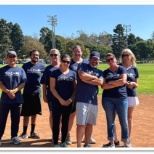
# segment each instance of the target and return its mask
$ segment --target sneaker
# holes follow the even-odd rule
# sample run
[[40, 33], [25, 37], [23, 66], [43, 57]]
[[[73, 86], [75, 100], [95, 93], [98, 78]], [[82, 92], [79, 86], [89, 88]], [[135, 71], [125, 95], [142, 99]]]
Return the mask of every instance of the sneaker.
[[70, 136], [67, 136], [65, 141], [67, 145], [71, 145], [72, 143]]
[[90, 144], [96, 144], [96, 142], [94, 138], [92, 136], [90, 139]]
[[18, 137], [20, 141], [21, 140], [29, 138], [28, 137], [28, 135], [27, 134], [23, 134], [23, 133]]
[[115, 144], [111, 144], [111, 142], [108, 143], [103, 145], [103, 147], [110, 148], [115, 148]]
[[52, 143], [51, 146], [52, 147], [59, 147], [59, 145], [57, 144]]
[[114, 141], [115, 146], [119, 146], [120, 144], [120, 142], [119, 141], [115, 142], [117, 141]]
[[30, 133], [32, 134], [28, 137], [30, 138], [39, 139], [40, 137], [37, 133], [33, 132], [35, 133]]
[[[96, 142], [94, 138], [92, 136], [90, 139], [90, 144], [96, 144]], [[85, 139], [82, 141], [85, 142]]]
[[84, 147], [88, 147], [87, 148], [92, 146], [89, 144], [85, 145], [84, 143]]
[[20, 144], [20, 139], [19, 141], [18, 137], [13, 137], [11, 140], [12, 143], [16, 145]]
[[67, 147], [66, 143], [64, 142], [62, 143], [60, 143], [60, 147]]
[[128, 148], [131, 148], [131, 143], [127, 143], [127, 144], [122, 147]]

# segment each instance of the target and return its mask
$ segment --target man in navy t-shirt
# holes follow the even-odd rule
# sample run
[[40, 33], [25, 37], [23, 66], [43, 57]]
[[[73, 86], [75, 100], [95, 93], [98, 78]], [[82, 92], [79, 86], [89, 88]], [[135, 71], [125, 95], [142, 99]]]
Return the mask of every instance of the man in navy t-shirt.
[[24, 88], [23, 94], [24, 104], [22, 105], [21, 116], [24, 116], [23, 121], [23, 131], [21, 135], [20, 134], [20, 139], [23, 139], [28, 138], [27, 131], [29, 120], [30, 115], [31, 117], [31, 127], [30, 138], [40, 138], [38, 134], [36, 133], [35, 132], [36, 118], [38, 113], [40, 115], [42, 114], [41, 107], [41, 100], [40, 96], [41, 92], [41, 86], [40, 81], [43, 73], [45, 69], [45, 65], [39, 62], [38, 63], [39, 57], [39, 52], [36, 50], [32, 50], [30, 53], [30, 55], [31, 61], [24, 64], [23, 64], [22, 68], [25, 70], [27, 77], [27, 81]]
[[2, 91], [2, 93], [0, 103], [0, 146], [1, 144], [1, 139], [3, 135], [5, 129], [7, 118], [9, 112], [10, 110], [11, 120], [11, 142], [14, 144], [20, 144], [20, 141], [17, 136], [19, 128], [20, 114], [20, 107], [23, 102], [23, 99], [21, 94], [21, 90], [24, 86], [26, 81], [26, 75], [24, 70], [16, 65], [17, 59], [17, 55], [15, 51], [8, 51], [7, 56], [7, 61], [8, 65], [5, 66], [0, 69], [0, 88]]
[[[92, 132], [93, 125], [96, 125], [96, 120], [98, 111], [97, 98], [98, 90], [98, 86], [101, 86], [103, 83], [103, 73], [101, 70], [97, 69], [98, 63], [99, 65], [100, 56], [99, 52], [95, 51], [94, 51], [90, 53], [89, 64], [82, 64], [78, 72], [79, 77], [77, 81], [77, 85], [75, 98], [76, 104], [77, 130], [77, 147], [81, 147], [82, 138], [84, 134], [85, 135], [85, 144], [84, 147], [90, 147], [90, 140]], [[86, 129], [86, 133], [85, 134], [84, 133]]]

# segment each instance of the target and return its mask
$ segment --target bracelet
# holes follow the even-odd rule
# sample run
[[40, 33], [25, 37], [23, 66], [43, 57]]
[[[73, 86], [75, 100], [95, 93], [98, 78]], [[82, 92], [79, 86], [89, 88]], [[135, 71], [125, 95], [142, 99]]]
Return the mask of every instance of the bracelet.
[[14, 90], [13, 88], [13, 93], [15, 93], [19, 90], [16, 88]]
[[72, 99], [70, 98], [69, 99], [69, 100], [72, 104]]

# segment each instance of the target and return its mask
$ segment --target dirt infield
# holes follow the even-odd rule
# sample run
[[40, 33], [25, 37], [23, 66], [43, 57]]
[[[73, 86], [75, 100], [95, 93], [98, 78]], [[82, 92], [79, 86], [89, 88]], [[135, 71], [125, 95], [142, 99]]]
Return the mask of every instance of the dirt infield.
[[[132, 147], [138, 148], [142, 147], [146, 148], [147, 147], [152, 148], [150, 147], [154, 147], [154, 135], [153, 131], [154, 127], [154, 95], [139, 95], [140, 105], [135, 108], [133, 118], [133, 128], [131, 138]], [[13, 145], [10, 141], [10, 117], [8, 117], [6, 128], [2, 139], [2, 143], [1, 147], [36, 147], [34, 148], [41, 147], [51, 147], [51, 141], [50, 143], [51, 136], [51, 132], [48, 121], [49, 113], [47, 105], [48, 104], [42, 103], [43, 116], [38, 116], [36, 131], [40, 136], [40, 139], [29, 139], [29, 138], [22, 141], [20, 145]], [[106, 121], [104, 111], [101, 105], [101, 97], [99, 97], [99, 111], [97, 120], [97, 124], [98, 125], [94, 126], [93, 135], [97, 143], [92, 145], [92, 147], [98, 148], [102, 147], [103, 144], [108, 142], [107, 138], [106, 127]], [[73, 144], [67, 147], [76, 147], [76, 133], [75, 135], [76, 129], [76, 124], [74, 123], [73, 129], [71, 135], [71, 139], [72, 137]], [[119, 141], [121, 136], [121, 134], [120, 136], [121, 130], [118, 121], [117, 117], [116, 120], [118, 135]], [[18, 136], [22, 131], [22, 126], [23, 120], [21, 117], [19, 133]], [[28, 134], [30, 131], [30, 124], [28, 128]], [[121, 143], [120, 147], [122, 145], [122, 141]]]

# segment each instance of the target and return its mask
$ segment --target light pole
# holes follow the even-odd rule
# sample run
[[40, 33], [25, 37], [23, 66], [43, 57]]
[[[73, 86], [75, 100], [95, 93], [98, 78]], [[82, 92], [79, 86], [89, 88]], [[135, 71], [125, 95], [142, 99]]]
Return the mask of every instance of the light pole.
[[55, 39], [55, 27], [57, 24], [57, 15], [53, 15], [55, 16], [49, 16], [48, 15], [49, 19], [48, 21], [51, 26], [52, 24], [52, 33], [53, 31], [52, 36], [52, 48], [56, 48]]
[[128, 47], [128, 32], [132, 31], [131, 30], [131, 25], [123, 25], [124, 30], [126, 33], [126, 47]]

